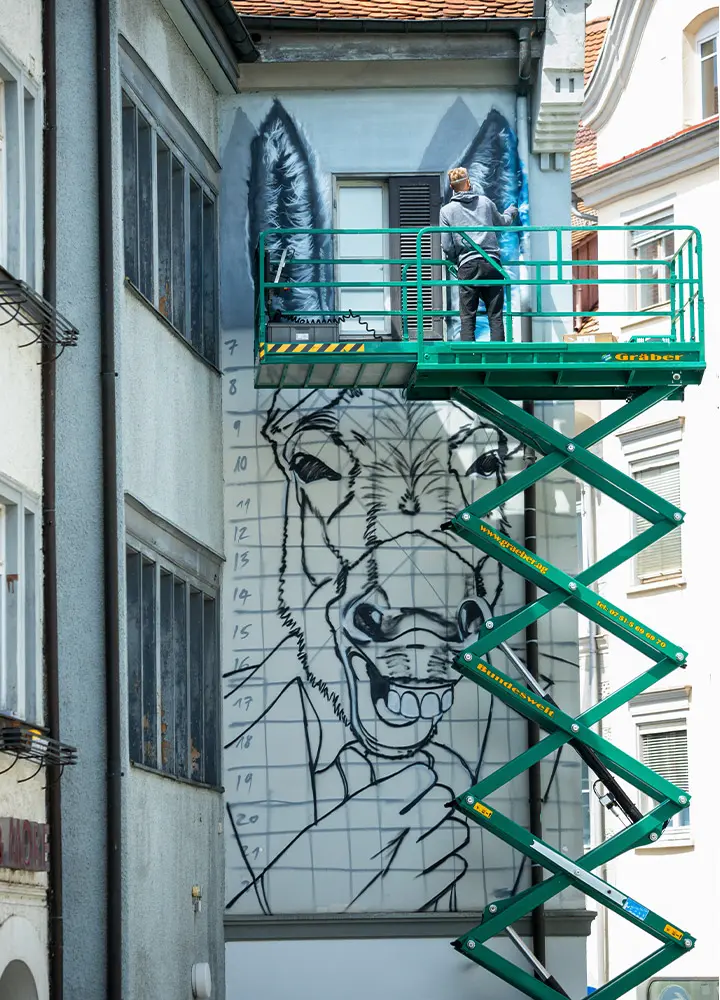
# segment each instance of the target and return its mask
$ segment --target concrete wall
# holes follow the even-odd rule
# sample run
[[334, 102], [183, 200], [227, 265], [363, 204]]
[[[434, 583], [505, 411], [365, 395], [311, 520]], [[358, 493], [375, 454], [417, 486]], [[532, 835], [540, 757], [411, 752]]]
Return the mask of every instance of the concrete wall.
[[[455, 404], [407, 403], [397, 391], [253, 390], [253, 295], [249, 257], [258, 230], [271, 225], [331, 227], [334, 177], [444, 172], [458, 161], [498, 167], [493, 195], [501, 207], [518, 202], [529, 211], [511, 164], [515, 146], [515, 97], [511, 90], [448, 86], [440, 89], [272, 90], [225, 101], [221, 118], [223, 177], [221, 225], [227, 567], [225, 577], [225, 742], [227, 919], [234, 940], [227, 945], [228, 997], [276, 995], [296, 1000], [339, 987], [334, 964], [344, 966], [343, 996], [370, 992], [401, 997], [432, 995], [444, 975], [442, 994], [499, 986], [434, 940], [353, 941], [352, 916], [375, 911], [385, 918], [418, 911], [436, 897], [438, 911], [472, 909], [510, 890], [519, 860], [494, 838], [446, 821], [447, 790], [467, 788], [476, 767], [486, 774], [525, 747], [526, 723], [490, 700], [469, 685], [456, 687], [448, 649], [419, 624], [425, 614], [453, 622], [464, 597], [485, 616], [522, 602], [521, 582], [436, 533], [445, 511], [457, 510], [521, 467], [514, 444]], [[561, 480], [540, 491], [542, 545], [560, 565], [575, 566], [574, 492]], [[568, 761], [554, 783], [547, 811], [548, 839], [573, 856], [581, 853], [578, 769]], [[348, 635], [353, 609], [365, 599], [418, 616], [407, 640], [371, 642], [362, 659]], [[529, 213], [555, 225], [569, 214], [568, 177], [532, 168]], [[575, 622], [561, 615], [545, 625], [543, 651], [575, 659]], [[346, 941], [294, 941], [292, 918], [328, 918]], [[583, 987], [582, 940], [562, 938], [552, 959]], [[577, 672], [548, 663], [560, 701], [572, 710], [577, 704]], [[497, 799], [517, 821], [527, 823], [526, 786], [522, 780]], [[243, 943], [243, 928], [271, 916], [275, 941]], [[522, 501], [513, 500], [498, 520], [514, 537], [522, 537]], [[498, 464], [482, 478], [467, 473], [478, 456], [496, 451]], [[438, 712], [411, 718], [415, 695], [437, 699]], [[571, 407], [546, 413], [571, 433]], [[554, 905], [578, 907], [580, 897], [570, 892]], [[272, 975], [289, 957], [294, 971]], [[402, 851], [390, 850], [396, 836], [402, 835]]]
[[78, 748], [79, 764], [65, 772], [62, 780], [63, 822], [65, 992], [70, 996], [102, 996], [105, 988], [105, 747], [100, 402], [98, 247], [97, 128], [95, 77], [95, 9], [90, 0], [62, 0], [58, 5], [58, 126], [58, 308], [81, 330], [77, 348], [65, 354], [58, 368], [57, 415], [58, 428], [57, 513], [59, 606], [60, 716], [63, 739]]

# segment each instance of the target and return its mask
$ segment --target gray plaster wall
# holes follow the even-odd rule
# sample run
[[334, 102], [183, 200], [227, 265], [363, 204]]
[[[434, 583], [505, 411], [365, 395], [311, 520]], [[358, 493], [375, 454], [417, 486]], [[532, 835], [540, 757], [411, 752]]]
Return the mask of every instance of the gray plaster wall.
[[[211, 968], [214, 998], [224, 996], [222, 904], [224, 890], [222, 844], [222, 795], [216, 790], [201, 788], [129, 765], [124, 790], [124, 822], [125, 920], [124, 975], [127, 1000], [174, 1000], [190, 996], [192, 964], [207, 961]], [[119, 381], [121, 493], [141, 502], [154, 515], [215, 552], [223, 552], [220, 374], [202, 361], [141, 296], [124, 284], [123, 247], [118, 250], [116, 277], [119, 299]], [[217, 150], [216, 93], [160, 1], [120, 0], [118, 30], [161, 83], [179, 109], [215, 154]], [[115, 218], [122, 220], [120, 149], [116, 131]], [[127, 717], [123, 719], [124, 759], [129, 762]], [[199, 885], [202, 897], [199, 912], [193, 907], [192, 888]], [[121, 645], [125, 645], [125, 606], [121, 610]], [[125, 717], [128, 701], [124, 678], [122, 705]], [[125, 593], [124, 558], [121, 562], [121, 593]], [[124, 530], [124, 503], [121, 512], [121, 534]]]
[[57, 7], [58, 87], [58, 307], [81, 331], [77, 347], [66, 352], [58, 365], [57, 413], [58, 431], [57, 503], [61, 738], [79, 748], [79, 765], [67, 769], [62, 779], [64, 892], [65, 995], [84, 1000], [94, 1000], [105, 993], [105, 746], [100, 404], [97, 163], [97, 119], [95, 97], [95, 15], [92, 0], [59, 0]]
[[[498, 979], [488, 979], [487, 974], [453, 950], [445, 939], [415, 939], [346, 940], [230, 943], [226, 946], [228, 1000], [330, 1000], [430, 1000], [522, 1000], [523, 995]], [[549, 967], [558, 969], [563, 987], [572, 997], [585, 995], [585, 953], [575, 938], [547, 938], [547, 956]], [[492, 947], [510, 961], [518, 962], [518, 953], [506, 938]]]

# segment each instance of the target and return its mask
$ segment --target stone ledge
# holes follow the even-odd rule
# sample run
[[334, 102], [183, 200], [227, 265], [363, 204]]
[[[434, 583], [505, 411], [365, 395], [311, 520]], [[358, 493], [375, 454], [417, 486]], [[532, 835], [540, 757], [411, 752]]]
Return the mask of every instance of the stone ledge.
[[[465, 933], [482, 920], [481, 910], [462, 913], [354, 914], [313, 914], [293, 916], [252, 917], [227, 915], [224, 921], [226, 943], [235, 941], [387, 938], [453, 938]], [[548, 937], [588, 937], [596, 912], [584, 909], [545, 910], [547, 933]], [[522, 936], [531, 937], [530, 916], [512, 925]]]

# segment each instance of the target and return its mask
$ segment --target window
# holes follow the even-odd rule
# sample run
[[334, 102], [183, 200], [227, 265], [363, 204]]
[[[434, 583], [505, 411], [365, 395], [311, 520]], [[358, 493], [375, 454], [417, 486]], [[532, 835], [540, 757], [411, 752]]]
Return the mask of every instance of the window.
[[[170, 529], [155, 525], [154, 540], [166, 541], [163, 554], [129, 533], [126, 550], [127, 646], [130, 760], [171, 776], [211, 785], [219, 785], [219, 631], [217, 582], [219, 561], [205, 554], [187, 540], [182, 540]], [[128, 509], [127, 526], [141, 527], [139, 534], [152, 534], [143, 530], [146, 520], [132, 509]]]
[[708, 37], [699, 37], [697, 45], [698, 51], [700, 74], [701, 118], [708, 118], [718, 114], [717, 46], [718, 42], [717, 19], [714, 24], [714, 33]]
[[[583, 264], [587, 261], [598, 261], [598, 238], [597, 233], [592, 233], [583, 238], [572, 250], [573, 261], [579, 264], [572, 269], [573, 278], [582, 282], [596, 281], [598, 277], [598, 269], [596, 265]], [[579, 314], [597, 311], [599, 303], [599, 286], [595, 284], [575, 284], [573, 288], [573, 311]], [[576, 315], [573, 322], [574, 329], [578, 331], [586, 321], [587, 317]]]
[[215, 193], [151, 114], [135, 96], [123, 91], [122, 116], [124, 246], [125, 277], [207, 361], [217, 365], [217, 241]]
[[39, 104], [35, 83], [0, 46], [0, 264], [15, 277], [35, 287], [39, 276], [38, 256], [39, 242], [38, 232], [40, 195], [38, 187], [39, 183], [40, 129]]
[[[635, 561], [635, 569], [638, 582], [647, 583], [680, 576], [682, 572], [682, 527], [677, 527], [637, 555]], [[631, 464], [631, 472], [634, 479], [676, 506], [680, 506], [680, 468], [678, 452]], [[650, 527], [650, 522], [637, 514], [633, 514], [633, 532], [636, 537]]]
[[[338, 179], [336, 183], [335, 214], [336, 227], [340, 229], [366, 229], [403, 228], [409, 232], [388, 236], [377, 234], [338, 235], [337, 256], [343, 258], [390, 258], [396, 260], [413, 260], [416, 256], [416, 233], [421, 227], [439, 225], [440, 179], [438, 175], [410, 175], [385, 178]], [[338, 307], [344, 311], [351, 309], [363, 318], [342, 321], [341, 336], [355, 339], [368, 336], [367, 322], [377, 335], [401, 339], [403, 334], [401, 316], [383, 317], [372, 313], [402, 309], [402, 291], [398, 288], [339, 289]], [[403, 276], [404, 265], [341, 264], [337, 269], [337, 281], [401, 281]], [[441, 288], [426, 286], [423, 290], [424, 309], [441, 309]], [[439, 235], [429, 235], [423, 239], [422, 257], [440, 259]], [[425, 321], [425, 335], [442, 336], [442, 319], [437, 318]], [[407, 309], [410, 314], [417, 309], [417, 291], [410, 283], [407, 294]], [[440, 267], [423, 267], [423, 277], [429, 280], [442, 278]], [[408, 336], [416, 336], [417, 323], [413, 317], [408, 319]], [[405, 275], [409, 283], [415, 279], [415, 268], [409, 266]]]
[[[675, 242], [674, 231], [663, 232], [658, 230], [630, 229], [631, 258], [639, 262], [634, 271], [634, 277], [647, 281], [658, 279], [666, 280], [670, 274], [670, 269], [663, 262], [668, 261], [673, 257], [675, 250]], [[636, 309], [649, 309], [669, 299], [669, 284], [641, 284], [635, 286]], [[658, 217], [639, 220], [634, 224], [644, 226], [662, 226], [674, 223], [672, 212]]]
[[[689, 791], [689, 768], [687, 723], [685, 717], [674, 720], [638, 723], [638, 752], [640, 761], [665, 779], [685, 791]], [[675, 831], [684, 836], [690, 824], [690, 806], [674, 815], [668, 824], [667, 831]], [[644, 812], [653, 807], [654, 801], [643, 794], [641, 806]]]
[[0, 711], [31, 723], [40, 723], [42, 712], [41, 697], [40, 616], [39, 611], [40, 585], [40, 518], [36, 504], [21, 492], [0, 481]]

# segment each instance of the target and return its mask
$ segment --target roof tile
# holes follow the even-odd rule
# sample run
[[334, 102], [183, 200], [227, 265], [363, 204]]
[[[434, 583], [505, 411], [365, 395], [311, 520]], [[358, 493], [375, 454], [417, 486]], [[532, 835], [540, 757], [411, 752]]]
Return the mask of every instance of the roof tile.
[[503, 18], [528, 18], [533, 16], [533, 0], [231, 0], [239, 16], [311, 19], [380, 20], [400, 20], [404, 21]]

